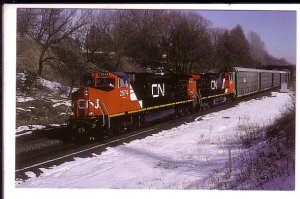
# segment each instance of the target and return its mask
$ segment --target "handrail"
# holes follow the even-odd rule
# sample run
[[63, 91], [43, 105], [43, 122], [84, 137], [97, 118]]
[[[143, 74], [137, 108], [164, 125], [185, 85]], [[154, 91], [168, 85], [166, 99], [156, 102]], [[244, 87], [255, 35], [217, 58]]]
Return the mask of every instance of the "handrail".
[[101, 104], [99, 107], [103, 117], [103, 122], [102, 126], [105, 126], [105, 118], [104, 113], [101, 107]]
[[[110, 128], [110, 118], [109, 113], [105, 105], [101, 100], [100, 102], [102, 105], [103, 103], [103, 106], [107, 115], [108, 119], [108, 128]], [[101, 105], [100, 106], [101, 108]]]

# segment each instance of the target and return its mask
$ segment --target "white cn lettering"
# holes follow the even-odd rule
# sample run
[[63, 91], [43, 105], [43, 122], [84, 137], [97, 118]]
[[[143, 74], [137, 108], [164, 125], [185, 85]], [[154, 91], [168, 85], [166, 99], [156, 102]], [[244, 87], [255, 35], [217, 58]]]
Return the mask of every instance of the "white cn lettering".
[[[78, 99], [78, 109], [83, 110], [81, 109], [85, 109], [84, 103], [85, 101], [85, 99]], [[83, 101], [83, 107], [82, 105], [81, 101], [82, 103]]]
[[96, 99], [96, 104], [95, 108], [97, 109], [101, 106], [100, 105], [99, 99]]
[[155, 99], [155, 97], [159, 97], [161, 93], [162, 96], [166, 95], [165, 94], [165, 86], [163, 83], [161, 87], [161, 84], [152, 84], [152, 95]]
[[223, 78], [222, 89], [226, 88], [225, 87], [225, 78]]
[[217, 82], [214, 80], [212, 80], [211, 83], [211, 89], [213, 90], [217, 89]]
[[78, 109], [82, 110], [86, 108], [88, 108], [89, 104], [91, 104], [89, 105], [97, 109], [100, 107], [100, 103], [99, 99], [96, 99], [96, 106], [92, 101], [83, 99], [79, 99], [78, 102]]
[[93, 107], [95, 107], [93, 102], [89, 100], [85, 101], [87, 102], [86, 104], [86, 108], [88, 108], [88, 103], [89, 101], [89, 104]]

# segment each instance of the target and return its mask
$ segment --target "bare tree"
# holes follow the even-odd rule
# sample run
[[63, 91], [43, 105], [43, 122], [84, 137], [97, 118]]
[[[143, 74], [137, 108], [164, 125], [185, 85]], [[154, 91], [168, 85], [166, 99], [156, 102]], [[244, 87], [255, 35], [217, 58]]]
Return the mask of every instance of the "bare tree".
[[223, 70], [232, 70], [232, 67], [239, 66], [250, 67], [252, 62], [252, 59], [250, 54], [249, 43], [244, 34], [242, 27], [239, 25], [233, 29], [229, 31], [224, 31], [226, 32], [222, 35], [218, 44], [217, 56], [218, 64], [222, 69]]
[[111, 12], [102, 11], [95, 15], [94, 18], [95, 18], [94, 22], [90, 25], [86, 35], [85, 41], [85, 45], [87, 56], [87, 61], [89, 61], [94, 62], [97, 57], [96, 53], [97, 54], [108, 53], [113, 50], [113, 43], [111, 35]]
[[73, 50], [67, 46], [62, 47], [64, 48], [57, 48], [55, 52], [56, 52], [56, 56], [58, 61], [56, 61], [54, 66], [56, 70], [63, 74], [64, 74], [64, 76], [68, 81], [68, 85], [71, 87], [69, 95], [70, 96], [73, 90], [74, 86], [78, 86], [82, 77], [83, 73], [85, 69], [85, 64], [82, 60], [80, 53], [77, 52]]
[[[209, 22], [196, 13], [192, 12], [180, 12], [176, 11], [169, 14], [172, 19], [170, 31], [170, 46], [168, 50], [169, 57], [168, 61], [172, 63], [174, 70], [179, 73], [190, 73], [196, 70], [201, 70], [201, 65], [205, 65], [209, 61], [207, 60], [208, 56], [210, 47], [208, 28]], [[199, 68], [195, 68], [196, 65]]]
[[112, 18], [113, 19], [112, 30], [112, 35], [114, 46], [114, 50], [117, 55], [117, 59], [114, 70], [115, 68], [116, 70], [118, 66], [119, 67], [121, 57], [125, 54], [127, 49], [128, 49], [130, 41], [135, 38], [132, 37], [134, 34], [138, 29], [139, 18], [138, 17], [138, 11], [132, 10], [122, 10], [120, 11], [114, 11]]
[[241, 65], [242, 66], [248, 66], [251, 64], [252, 60], [251, 60], [249, 43], [247, 39], [241, 26], [239, 25], [230, 31], [230, 40], [232, 47], [233, 66]]
[[50, 47], [54, 45], [58, 45], [62, 41], [70, 37], [79, 29], [86, 24], [88, 20], [90, 15], [90, 11], [77, 10], [71, 9], [29, 9], [26, 13], [31, 16], [29, 22], [28, 29], [25, 33], [41, 45], [41, 51], [39, 56], [38, 69], [36, 76], [42, 75], [44, 63], [56, 58], [50, 57], [46, 55]]
[[208, 67], [206, 71], [208, 71], [212, 70], [217, 71], [221, 69], [223, 64], [221, 64], [218, 58], [218, 49], [220, 45], [221, 40], [226, 31], [226, 29], [215, 28], [211, 28], [210, 31], [210, 37], [211, 49], [210, 58], [210, 62], [207, 67]]
[[33, 9], [18, 9], [17, 12], [18, 12], [17, 17], [17, 34], [23, 37], [24, 36], [28, 33], [30, 25], [32, 22], [32, 21], [36, 20], [35, 17], [35, 13], [31, 10]]
[[264, 59], [266, 55], [265, 46], [264, 42], [263, 42], [258, 34], [252, 31], [248, 33], [248, 38], [250, 46], [250, 53], [256, 67], [261, 65], [264, 63]]
[[145, 68], [148, 66], [154, 67], [158, 67], [162, 65], [162, 58], [163, 52], [160, 43], [160, 39], [159, 30], [161, 27], [161, 17], [164, 11], [158, 10], [140, 10], [135, 13], [139, 20], [136, 25], [136, 29], [132, 36], [132, 37], [127, 48], [126, 54], [134, 59], [133, 60], [141, 66]]

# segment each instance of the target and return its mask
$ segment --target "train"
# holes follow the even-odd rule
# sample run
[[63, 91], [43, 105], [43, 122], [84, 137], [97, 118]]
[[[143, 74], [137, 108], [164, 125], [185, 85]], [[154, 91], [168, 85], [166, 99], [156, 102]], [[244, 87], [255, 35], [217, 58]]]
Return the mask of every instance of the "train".
[[208, 109], [218, 104], [225, 103], [252, 94], [279, 87], [283, 84], [288, 84], [289, 78], [289, 73], [285, 71], [266, 70], [238, 67], [234, 67], [232, 71], [215, 73], [183, 74], [166, 73], [161, 70], [150, 73], [127, 73], [119, 71], [115, 72], [111, 72], [100, 70], [87, 73], [83, 76], [80, 88], [72, 94], [72, 112], [68, 121], [68, 128], [71, 133], [75, 143], [80, 143], [85, 140], [100, 140], [107, 136], [123, 133], [130, 129], [137, 129], [145, 124], [145, 117], [150, 114], [168, 109], [172, 111], [175, 118], [195, 112]]

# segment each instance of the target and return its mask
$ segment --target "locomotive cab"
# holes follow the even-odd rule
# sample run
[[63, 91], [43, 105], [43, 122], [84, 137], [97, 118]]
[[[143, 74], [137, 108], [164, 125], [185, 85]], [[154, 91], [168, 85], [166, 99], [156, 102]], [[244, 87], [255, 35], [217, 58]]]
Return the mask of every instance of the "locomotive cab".
[[89, 73], [83, 76], [81, 83], [81, 87], [91, 87], [106, 91], [110, 91], [114, 89], [115, 85], [115, 79], [114, 77], [110, 77], [108, 73], [107, 74], [105, 73], [100, 74], [98, 73]]
[[223, 72], [221, 73], [209, 73], [201, 74], [200, 78], [197, 82], [197, 87], [199, 88], [198, 92], [201, 97], [201, 101], [203, 109], [206, 109], [213, 106], [217, 104], [224, 103], [227, 101], [235, 99], [234, 98], [234, 93], [235, 89], [234, 80], [234, 76], [232, 72]]

